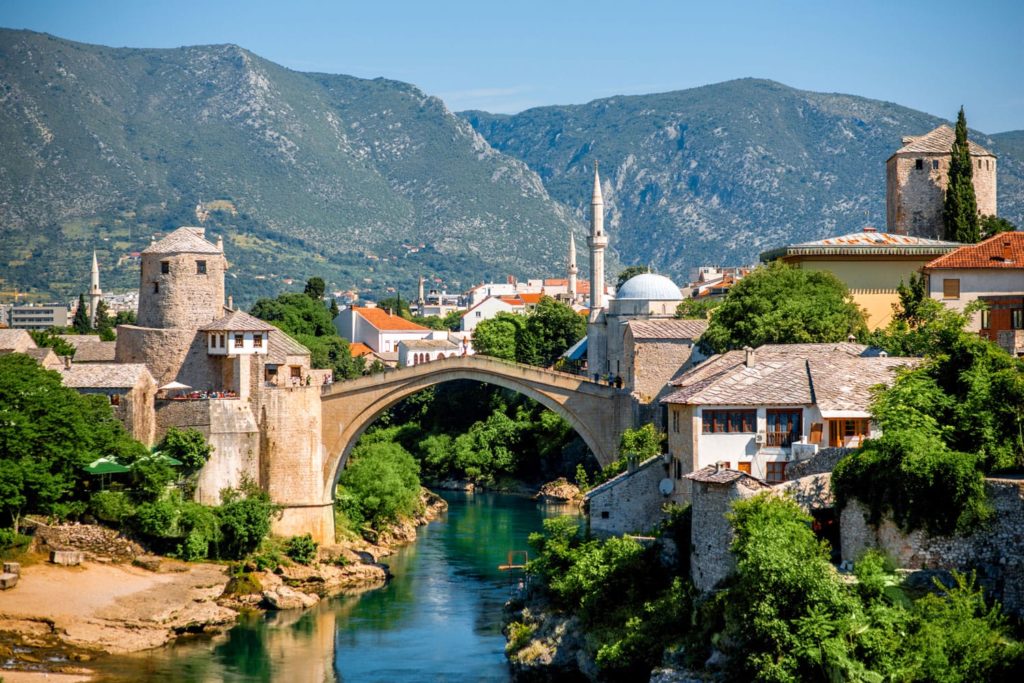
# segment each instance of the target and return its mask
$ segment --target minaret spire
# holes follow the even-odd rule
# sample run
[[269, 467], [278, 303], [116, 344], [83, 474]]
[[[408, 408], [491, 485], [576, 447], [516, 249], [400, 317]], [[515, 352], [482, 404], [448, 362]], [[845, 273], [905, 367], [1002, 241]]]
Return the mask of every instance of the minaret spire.
[[102, 297], [102, 291], [100, 287], [98, 262], [95, 250], [94, 249], [92, 258], [90, 296], [90, 326], [95, 329], [97, 309]]
[[568, 261], [568, 281], [567, 292], [570, 302], [575, 302], [577, 293], [577, 282], [578, 268], [576, 262], [576, 249], [574, 235], [570, 229], [570, 235]]
[[601, 310], [604, 306], [604, 291], [605, 285], [604, 262], [604, 251], [608, 243], [607, 235], [604, 230], [604, 208], [597, 162], [595, 162], [594, 175], [594, 182], [591, 205], [591, 233], [587, 240], [590, 248], [590, 275], [591, 279], [590, 288], [590, 310]]

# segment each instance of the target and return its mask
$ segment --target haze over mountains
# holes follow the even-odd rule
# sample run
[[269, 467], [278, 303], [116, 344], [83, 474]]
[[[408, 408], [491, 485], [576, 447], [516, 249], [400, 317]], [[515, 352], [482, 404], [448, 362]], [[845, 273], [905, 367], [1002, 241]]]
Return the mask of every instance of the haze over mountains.
[[[764, 80], [740, 80], [680, 92], [604, 99], [583, 105], [538, 108], [511, 117], [470, 111], [457, 116], [413, 86], [389, 80], [294, 72], [231, 45], [158, 50], [94, 47], [26, 31], [0, 30], [0, 279], [0, 290], [31, 287], [65, 297], [86, 287], [91, 249], [99, 248], [105, 288], [136, 286], [138, 269], [127, 255], [144, 247], [154, 232], [196, 222], [198, 201], [210, 232], [226, 234], [234, 278], [228, 286], [243, 301], [287, 287], [283, 279], [322, 274], [337, 288], [358, 287], [377, 294], [392, 286], [411, 296], [417, 275], [436, 275], [453, 289], [487, 277], [550, 275], [563, 272], [568, 230], [582, 240], [593, 163], [600, 160], [612, 243], [621, 263], [648, 263], [682, 281], [696, 264], [752, 262], [763, 248], [884, 222], [884, 163], [904, 135], [925, 133], [941, 120], [897, 105], [852, 96], [809, 93]], [[1024, 132], [974, 137], [999, 155], [999, 213], [1020, 225], [1024, 210]]]

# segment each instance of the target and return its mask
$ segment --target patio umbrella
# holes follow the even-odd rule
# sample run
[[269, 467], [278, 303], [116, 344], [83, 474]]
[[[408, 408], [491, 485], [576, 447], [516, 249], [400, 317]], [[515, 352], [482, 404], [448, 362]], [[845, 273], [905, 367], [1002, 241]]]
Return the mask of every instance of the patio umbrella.
[[190, 386], [177, 381], [173, 381], [158, 388], [160, 391], [177, 390], [189, 389], [193, 387]]
[[112, 458], [102, 457], [89, 464], [85, 469], [89, 474], [96, 475], [101, 475], [119, 473], [125, 473], [130, 472], [129, 468], [119, 463]]
[[151, 459], [161, 461], [171, 466], [180, 466], [184, 464], [181, 461], [160, 451], [155, 451], [150, 454], [139, 459]]

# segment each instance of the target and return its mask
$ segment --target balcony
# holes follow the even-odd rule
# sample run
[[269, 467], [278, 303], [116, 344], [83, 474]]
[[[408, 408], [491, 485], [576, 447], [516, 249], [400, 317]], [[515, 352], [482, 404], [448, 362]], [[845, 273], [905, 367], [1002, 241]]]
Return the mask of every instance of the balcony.
[[799, 434], [792, 432], [774, 432], [770, 431], [765, 433], [765, 446], [769, 448], [786, 448], [790, 447], [792, 443], [799, 440]]

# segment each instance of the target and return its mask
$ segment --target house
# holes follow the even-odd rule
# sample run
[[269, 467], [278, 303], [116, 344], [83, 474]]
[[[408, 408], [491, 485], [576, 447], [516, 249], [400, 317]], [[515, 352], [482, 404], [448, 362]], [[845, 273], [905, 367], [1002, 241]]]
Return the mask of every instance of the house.
[[893, 307], [899, 300], [897, 289], [901, 282], [906, 282], [929, 262], [962, 246], [958, 243], [901, 234], [880, 232], [873, 227], [866, 227], [860, 232], [782, 247], [762, 253], [759, 259], [766, 263], [777, 260], [804, 270], [831, 272], [848, 287], [855, 303], [865, 309], [869, 329], [876, 329], [886, 326], [892, 318]]
[[1003, 232], [973, 245], [965, 245], [928, 263], [924, 268], [929, 296], [958, 311], [963, 311], [968, 304], [980, 300], [987, 304], [987, 309], [974, 314], [967, 328], [1002, 346], [1015, 355], [1024, 354], [1024, 232]]
[[70, 323], [69, 311], [66, 305], [59, 303], [49, 304], [16, 304], [10, 307], [8, 314], [9, 318], [7, 322], [11, 328], [39, 330], [55, 327], [67, 327]]
[[857, 447], [864, 439], [878, 434], [869, 412], [872, 386], [893, 382], [896, 368], [918, 364], [919, 359], [887, 356], [877, 349], [854, 343], [769, 345], [716, 355], [671, 383], [675, 390], [661, 401], [668, 406], [668, 447], [675, 479], [717, 463], [774, 484], [786, 480], [786, 466], [793, 461], [813, 456], [820, 447]]
[[156, 420], [154, 406], [157, 384], [144, 363], [121, 364], [113, 363], [88, 363], [84, 364], [71, 364], [60, 369], [64, 385], [73, 388], [83, 394], [96, 394], [104, 396], [108, 399], [117, 417], [133, 437], [147, 446], [151, 446], [155, 441]]
[[456, 334], [445, 331], [434, 331], [430, 338], [403, 341], [399, 343], [398, 358], [398, 367], [407, 367], [433, 361], [444, 358], [464, 356], [473, 354], [472, 345], [468, 337], [461, 337]]
[[430, 336], [431, 330], [375, 306], [351, 306], [342, 310], [335, 320], [335, 325], [340, 335], [351, 343], [361, 343], [367, 346], [376, 354], [391, 364], [398, 364], [398, 345], [402, 341], [426, 338]]
[[696, 346], [697, 341], [707, 329], [708, 321], [653, 317], [646, 319], [627, 319], [624, 324], [621, 362], [616, 359], [616, 365], [621, 368], [623, 387], [631, 392], [639, 409], [639, 422], [654, 422], [662, 427], [665, 423], [664, 417], [656, 412], [664, 409], [659, 401], [674, 389], [669, 384], [706, 356]]
[[31, 349], [36, 348], [36, 344], [29, 333], [23, 329], [0, 329], [0, 353], [24, 353]]
[[115, 362], [116, 350], [116, 341], [83, 341], [76, 344], [76, 351], [73, 359], [75, 363], [111, 363]]
[[524, 311], [526, 304], [518, 295], [497, 295], [487, 297], [469, 308], [462, 316], [459, 330], [472, 333], [480, 322], [494, 318], [500, 313], [520, 313]]

